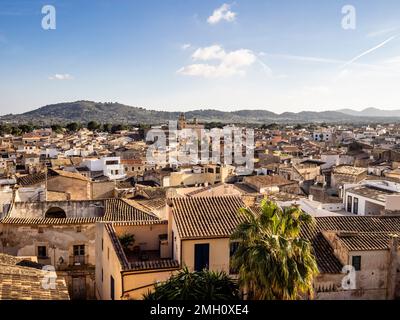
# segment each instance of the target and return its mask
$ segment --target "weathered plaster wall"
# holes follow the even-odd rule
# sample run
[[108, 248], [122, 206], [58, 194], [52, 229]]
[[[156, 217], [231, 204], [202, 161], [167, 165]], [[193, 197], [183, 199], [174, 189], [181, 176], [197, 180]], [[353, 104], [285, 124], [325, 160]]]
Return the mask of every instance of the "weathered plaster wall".
[[95, 201], [62, 201], [40, 202], [23, 202], [15, 203], [9, 217], [28, 218], [44, 218], [46, 213], [50, 208], [57, 207], [63, 209], [65, 212], [67, 217], [99, 217], [103, 215], [104, 211], [104, 203], [100, 200]]

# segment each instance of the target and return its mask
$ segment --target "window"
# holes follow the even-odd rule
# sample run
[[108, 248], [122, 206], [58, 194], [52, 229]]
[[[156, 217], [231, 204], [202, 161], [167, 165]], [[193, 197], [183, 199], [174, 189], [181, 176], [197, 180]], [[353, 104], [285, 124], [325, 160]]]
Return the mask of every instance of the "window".
[[350, 212], [351, 214], [352, 210], [352, 196], [348, 196], [347, 203], [347, 212]]
[[85, 255], [85, 250], [84, 245], [74, 245], [73, 248], [74, 252], [74, 256], [80, 256]]
[[101, 244], [101, 249], [103, 252], [104, 242], [103, 238], [102, 237]]
[[110, 251], [108, 247], [107, 249], [107, 257], [108, 261], [110, 257]]
[[47, 247], [45, 246], [38, 246], [37, 249], [38, 254], [37, 254], [39, 258], [47, 258]]
[[101, 280], [103, 283], [103, 278], [104, 274], [103, 269], [102, 267], [101, 274]]
[[114, 288], [115, 284], [114, 279], [111, 275], [110, 278], [110, 292], [111, 300], [115, 300], [114, 292]]
[[209, 267], [209, 244], [195, 244], [195, 264], [194, 262], [195, 267], [195, 271], [200, 271], [204, 269], [208, 269]]
[[79, 265], [85, 263], [85, 246], [83, 245], [74, 245], [73, 248], [74, 265], [75, 264]]
[[358, 214], [358, 206], [359, 200], [358, 198], [354, 198], [353, 208], [353, 212], [354, 214]]
[[352, 256], [352, 266], [354, 267], [356, 271], [360, 271], [361, 269], [361, 256]]

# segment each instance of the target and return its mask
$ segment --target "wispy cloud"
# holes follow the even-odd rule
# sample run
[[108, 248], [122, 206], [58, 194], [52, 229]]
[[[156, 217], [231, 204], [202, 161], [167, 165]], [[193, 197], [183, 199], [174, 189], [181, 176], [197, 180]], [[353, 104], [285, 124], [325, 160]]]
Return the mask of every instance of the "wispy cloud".
[[245, 49], [241, 49], [229, 52], [227, 52], [219, 45], [213, 45], [211, 46], [197, 49], [192, 55], [192, 59], [197, 62], [201, 61], [204, 63], [196, 63], [183, 67], [176, 72], [179, 74], [189, 76], [198, 76], [208, 78], [228, 77], [235, 75], [244, 75], [247, 68], [257, 61], [257, 57], [251, 50]]
[[273, 72], [271, 67], [268, 66], [265, 62], [260, 59], [260, 57], [264, 57], [265, 55], [265, 53], [264, 52], [260, 52], [258, 55], [257, 61], [261, 66], [266, 74], [271, 75], [272, 75]]
[[263, 54], [270, 57], [283, 59], [297, 61], [315, 63], [322, 63], [337, 64], [341, 64], [345, 62], [346, 61], [341, 60], [326, 58], [320, 57], [306, 56], [302, 56], [286, 54]]
[[68, 74], [56, 74], [54, 75], [49, 77], [49, 80], [56, 80], [61, 81], [68, 80], [72, 80], [75, 78], [72, 75]]
[[379, 49], [380, 48], [384, 47], [384, 46], [398, 37], [398, 35], [391, 37], [374, 47], [370, 49], [369, 49], [362, 53], [358, 55], [343, 65], [343, 68], [348, 66], [352, 64], [361, 58]]
[[187, 43], [185, 45], [184, 43], [181, 47], [182, 50], [186, 50], [190, 48], [191, 48], [191, 44]]
[[223, 20], [230, 22], [234, 21], [236, 19], [237, 13], [231, 11], [231, 5], [225, 3], [220, 7], [214, 10], [212, 15], [207, 19], [207, 22], [212, 25], [214, 25], [218, 23]]
[[392, 28], [388, 28], [376, 31], [371, 32], [367, 34], [367, 37], [372, 38], [372, 37], [376, 37], [386, 35], [393, 32], [398, 31], [400, 28], [398, 27], [390, 27]]

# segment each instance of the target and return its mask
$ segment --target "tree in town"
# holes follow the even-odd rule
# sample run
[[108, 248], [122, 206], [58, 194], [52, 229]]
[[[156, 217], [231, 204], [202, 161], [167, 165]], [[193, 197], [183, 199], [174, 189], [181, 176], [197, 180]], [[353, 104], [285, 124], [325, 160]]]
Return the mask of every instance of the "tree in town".
[[54, 124], [50, 126], [52, 127], [51, 128], [53, 132], [58, 133], [62, 133], [63, 131], [63, 127], [59, 124]]
[[238, 241], [238, 247], [232, 258], [232, 267], [238, 271], [240, 287], [244, 290], [248, 298], [254, 300], [292, 300], [307, 296], [313, 298], [313, 279], [318, 273], [317, 263], [310, 242], [300, 236], [301, 226], [305, 224], [312, 224], [314, 219], [297, 207], [280, 208], [276, 203], [264, 199], [260, 206], [260, 214], [255, 214], [245, 207], [239, 210], [247, 217], [246, 221], [238, 226], [232, 236], [232, 240]]
[[121, 131], [128, 130], [129, 129], [128, 125], [122, 124], [116, 124], [118, 125], [113, 125], [111, 129], [111, 132], [114, 133], [119, 132], [117, 131]]
[[13, 130], [13, 127], [9, 124], [1, 124], [0, 127], [0, 135], [11, 134]]
[[81, 126], [76, 122], [71, 122], [66, 125], [66, 129], [70, 132], [75, 132], [79, 130]]
[[22, 124], [17, 127], [21, 130], [22, 133], [29, 133], [33, 131], [34, 129], [34, 127], [32, 125], [28, 124]]
[[111, 133], [112, 129], [112, 125], [110, 123], [106, 123], [102, 125], [102, 131], [105, 132]]
[[99, 130], [101, 126], [98, 122], [94, 121], [90, 121], [89, 123], [88, 121], [87, 128], [88, 130], [93, 131]]

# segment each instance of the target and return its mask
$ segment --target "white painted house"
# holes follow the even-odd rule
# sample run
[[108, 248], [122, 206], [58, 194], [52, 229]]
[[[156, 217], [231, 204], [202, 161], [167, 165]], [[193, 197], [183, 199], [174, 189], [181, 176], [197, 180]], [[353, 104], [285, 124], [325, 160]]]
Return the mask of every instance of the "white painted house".
[[85, 159], [82, 163], [82, 165], [87, 167], [91, 171], [102, 171], [104, 176], [108, 177], [111, 180], [116, 180], [125, 178], [126, 176], [125, 170], [123, 164], [122, 165], [120, 157], [103, 157], [99, 159]]
[[40, 154], [48, 158], [56, 159], [60, 153], [56, 148], [47, 148], [43, 150], [42, 149]]
[[320, 131], [315, 131], [313, 134], [313, 139], [314, 141], [323, 142], [332, 142], [333, 138], [333, 133], [329, 130], [324, 130]]
[[343, 200], [346, 211], [353, 214], [362, 216], [367, 215], [380, 215], [387, 211], [400, 211], [400, 184], [383, 180], [381, 181], [367, 181], [357, 185], [344, 185], [344, 195]]

